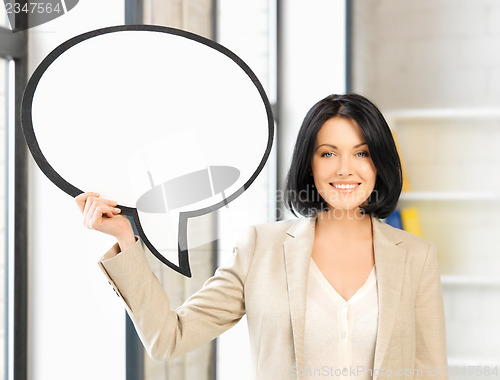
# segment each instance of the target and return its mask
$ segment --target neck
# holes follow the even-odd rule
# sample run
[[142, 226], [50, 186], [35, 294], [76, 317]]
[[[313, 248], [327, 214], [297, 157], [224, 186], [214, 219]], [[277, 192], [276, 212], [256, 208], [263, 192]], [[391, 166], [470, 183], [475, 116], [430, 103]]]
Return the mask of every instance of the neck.
[[317, 218], [316, 225], [317, 230], [344, 235], [357, 235], [367, 233], [371, 233], [371, 219], [370, 215], [363, 215], [359, 209], [347, 210], [333, 209], [319, 213]]

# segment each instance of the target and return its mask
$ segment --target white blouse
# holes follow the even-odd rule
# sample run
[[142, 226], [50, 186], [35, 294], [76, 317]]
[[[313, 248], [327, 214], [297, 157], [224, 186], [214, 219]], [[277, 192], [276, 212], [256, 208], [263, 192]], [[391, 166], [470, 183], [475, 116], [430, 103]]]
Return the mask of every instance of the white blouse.
[[357, 292], [347, 301], [336, 292], [311, 258], [308, 280], [305, 323], [304, 348], [304, 366], [302, 375], [307, 377], [320, 378], [368, 380], [372, 378], [373, 367], [378, 321], [378, 300], [375, 265], [365, 282]]

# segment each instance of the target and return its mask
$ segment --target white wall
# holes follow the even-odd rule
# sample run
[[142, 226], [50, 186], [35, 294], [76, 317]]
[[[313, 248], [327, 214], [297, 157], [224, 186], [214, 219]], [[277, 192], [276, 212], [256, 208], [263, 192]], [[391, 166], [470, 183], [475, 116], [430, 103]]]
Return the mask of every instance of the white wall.
[[[365, 95], [381, 107], [383, 112], [390, 110], [408, 115], [408, 109], [414, 114], [391, 125], [396, 131], [412, 191], [434, 191], [440, 198], [405, 203], [418, 208], [423, 237], [436, 243], [441, 268], [447, 328], [448, 358], [450, 367], [476, 366], [480, 371], [499, 366], [500, 334], [498, 299], [500, 295], [500, 250], [497, 243], [500, 184], [497, 173], [500, 162], [497, 153], [500, 142], [500, 2], [494, 0], [354, 0], [354, 90]], [[484, 108], [496, 108], [495, 117], [487, 116]], [[448, 116], [432, 117], [432, 109], [445, 109], [434, 113]], [[497, 195], [490, 198], [480, 196], [487, 191]], [[467, 377], [475, 378], [471, 371]], [[459, 195], [454, 201], [453, 194]]]
[[279, 153], [279, 186], [282, 186], [289, 167], [292, 152], [299, 128], [306, 113], [316, 102], [328, 95], [345, 92], [345, 30], [345, 0], [288, 0], [281, 2], [280, 49], [281, 53], [279, 70], [280, 82], [279, 97], [280, 106], [278, 139]]
[[500, 13], [500, 3], [495, 0], [422, 0], [418, 1], [378, 0], [356, 0], [354, 4], [354, 68], [353, 88], [376, 101], [381, 108], [467, 107], [496, 106], [500, 100]]
[[[30, 380], [87, 380], [91, 378], [106, 379], [125, 379], [125, 316], [123, 306], [107, 283], [96, 263], [101, 255], [113, 243], [109, 238], [85, 229], [81, 222], [81, 216], [71, 197], [61, 191], [46, 178], [30, 157], [29, 180], [29, 340], [28, 344], [29, 376]], [[39, 63], [51, 50], [64, 41], [78, 34], [102, 27], [124, 23], [124, 9], [123, 0], [86, 0], [80, 2], [75, 8], [60, 18], [30, 30], [29, 35], [29, 73], [33, 71]], [[75, 67], [74, 75], [78, 75], [78, 67]], [[75, 136], [74, 144], [78, 144], [78, 136]]]

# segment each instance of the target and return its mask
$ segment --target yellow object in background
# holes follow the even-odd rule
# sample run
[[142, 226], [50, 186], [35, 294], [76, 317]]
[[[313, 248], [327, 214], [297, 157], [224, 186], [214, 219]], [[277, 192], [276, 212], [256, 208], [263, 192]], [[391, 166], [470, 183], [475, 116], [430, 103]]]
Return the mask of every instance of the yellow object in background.
[[401, 161], [402, 169], [403, 183], [402, 188], [402, 192], [409, 192], [411, 191], [410, 184], [408, 178], [408, 177], [406, 174], [406, 169], [404, 165], [402, 159]]
[[402, 226], [404, 230], [417, 236], [422, 237], [421, 226], [419, 216], [418, 209], [414, 207], [406, 208], [401, 210], [401, 216]]
[[408, 177], [406, 173], [406, 169], [400, 147], [399, 146], [395, 131], [392, 131], [392, 135], [400, 158], [402, 170], [403, 183], [402, 188], [402, 192], [407, 192], [411, 191], [411, 188], [410, 183]]

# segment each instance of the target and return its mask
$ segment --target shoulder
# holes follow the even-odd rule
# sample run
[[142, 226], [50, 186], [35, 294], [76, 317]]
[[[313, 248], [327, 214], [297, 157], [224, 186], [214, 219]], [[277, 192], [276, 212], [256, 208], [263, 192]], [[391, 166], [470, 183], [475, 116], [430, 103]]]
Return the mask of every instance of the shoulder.
[[379, 220], [373, 222], [374, 234], [374, 244], [376, 251], [378, 248], [378, 256], [379, 264], [382, 265], [387, 257], [396, 258], [403, 258], [409, 274], [414, 277], [417, 283], [425, 271], [430, 272], [430, 271], [439, 273], [438, 255], [434, 244], [420, 237], [403, 230], [393, 227]]
[[314, 224], [314, 219], [302, 217], [301, 218], [285, 220], [281, 221], [265, 223], [253, 226], [255, 229], [258, 238], [269, 238], [276, 239], [285, 238], [288, 236], [294, 236], [300, 232], [310, 230], [312, 232]]
[[401, 229], [396, 228], [378, 219], [374, 218], [373, 224], [375, 229], [381, 234], [398, 246], [404, 248], [409, 252], [416, 252], [420, 254], [425, 253], [431, 250], [435, 250], [435, 245], [431, 242], [423, 238], [410, 233]]
[[267, 244], [273, 243], [274, 244], [283, 242], [286, 237], [290, 235], [294, 235], [295, 231], [309, 228], [315, 221], [308, 218], [299, 218], [297, 219], [293, 219], [281, 221], [262, 223], [249, 226], [239, 240], [237, 245], [243, 244], [248, 246], [249, 245], [255, 246], [256, 242]]
[[263, 223], [254, 225], [255, 230], [261, 233], [268, 234], [281, 234], [285, 233], [293, 226], [297, 223], [300, 223], [302, 219], [293, 219], [289, 220], [279, 221]]
[[432, 243], [420, 237], [398, 228], [396, 228], [388, 224], [377, 218], [373, 218], [373, 225], [374, 229], [378, 228], [385, 235], [391, 240], [407, 244], [414, 245], [428, 245]]

